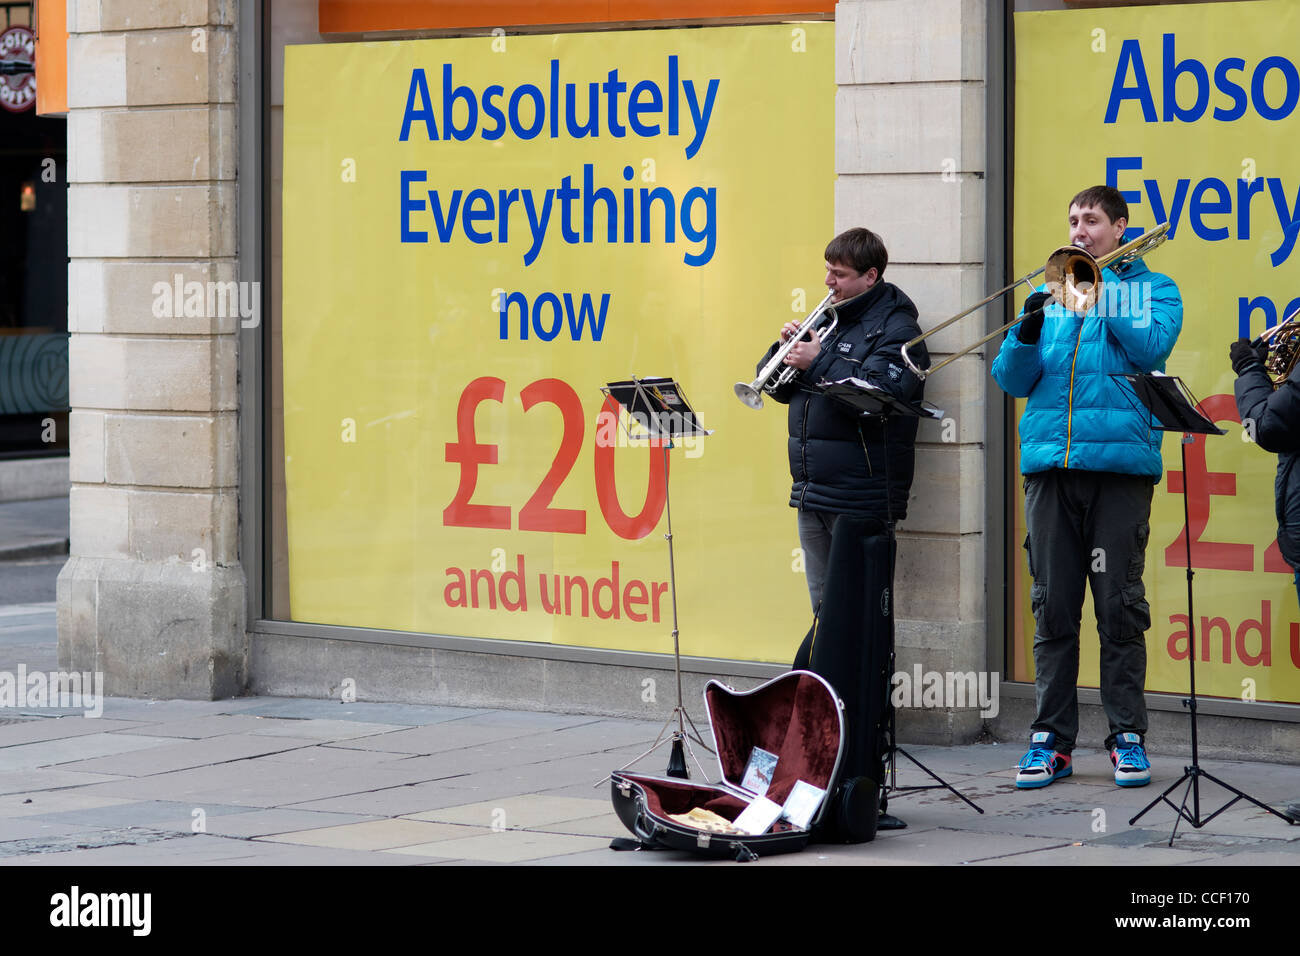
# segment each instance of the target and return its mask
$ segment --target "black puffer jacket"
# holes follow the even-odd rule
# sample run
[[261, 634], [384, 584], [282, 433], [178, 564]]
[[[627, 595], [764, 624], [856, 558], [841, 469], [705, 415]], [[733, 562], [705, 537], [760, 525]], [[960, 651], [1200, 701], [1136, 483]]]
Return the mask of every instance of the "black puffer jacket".
[[1278, 467], [1275, 484], [1275, 502], [1278, 525], [1278, 540], [1282, 555], [1293, 568], [1300, 569], [1300, 365], [1293, 369], [1287, 380], [1275, 391], [1262, 365], [1256, 363], [1245, 369], [1236, 380], [1234, 387], [1237, 407], [1243, 422], [1253, 421], [1256, 441], [1261, 448], [1278, 454]]
[[[790, 505], [799, 509], [889, 520], [904, 519], [914, 470], [914, 444], [919, 420], [894, 416], [885, 426], [879, 418], [861, 418], [851, 408], [812, 389], [816, 382], [854, 377], [868, 380], [907, 402], [920, 402], [924, 383], [908, 370], [901, 358], [900, 347], [920, 333], [916, 307], [900, 289], [881, 280], [865, 292], [836, 306], [840, 322], [811, 365], [772, 397], [789, 405], [789, 459], [793, 482]], [[930, 362], [923, 344], [908, 353], [922, 369]], [[766, 363], [778, 346], [774, 345], [759, 367]]]

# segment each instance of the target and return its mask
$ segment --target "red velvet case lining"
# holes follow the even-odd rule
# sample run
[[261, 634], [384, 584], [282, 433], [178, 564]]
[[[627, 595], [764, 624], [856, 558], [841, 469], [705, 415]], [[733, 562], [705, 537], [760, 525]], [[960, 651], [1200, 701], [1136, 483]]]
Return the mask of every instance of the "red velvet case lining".
[[725, 781], [740, 786], [753, 748], [757, 746], [779, 757], [766, 798], [783, 805], [798, 779], [827, 790], [840, 749], [840, 723], [837, 701], [824, 683], [810, 674], [796, 672], [751, 692], [739, 694], [710, 683], [705, 695]]
[[[706, 690], [706, 701], [725, 781], [739, 787], [753, 747], [757, 746], [779, 756], [767, 797], [783, 805], [798, 779], [827, 790], [839, 752], [841, 732], [837, 701], [824, 683], [812, 675], [801, 673], [789, 674], [751, 692], [737, 693], [711, 683]], [[716, 786], [623, 773], [624, 778], [642, 785], [648, 812], [659, 817], [685, 813], [697, 807], [709, 810], [733, 821], [748, 804]], [[791, 828], [782, 821], [774, 829], [778, 831]]]

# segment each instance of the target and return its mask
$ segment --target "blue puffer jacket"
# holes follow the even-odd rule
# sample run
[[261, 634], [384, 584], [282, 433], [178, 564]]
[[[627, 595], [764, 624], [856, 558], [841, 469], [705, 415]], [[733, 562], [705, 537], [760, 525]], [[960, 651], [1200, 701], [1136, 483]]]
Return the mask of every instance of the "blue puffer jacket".
[[1019, 425], [1022, 473], [1027, 475], [1056, 468], [1148, 475], [1158, 479], [1162, 472], [1161, 446], [1163, 433], [1149, 428], [1146, 411], [1139, 411], [1129, 387], [1110, 378], [1110, 374], [1163, 371], [1183, 324], [1181, 296], [1174, 282], [1137, 260], [1117, 272], [1107, 267], [1103, 272], [1103, 286], [1099, 303], [1083, 317], [1050, 302], [1038, 343], [1027, 346], [1017, 338], [1018, 325], [1007, 335], [991, 369], [995, 379], [1008, 394], [1029, 399]]

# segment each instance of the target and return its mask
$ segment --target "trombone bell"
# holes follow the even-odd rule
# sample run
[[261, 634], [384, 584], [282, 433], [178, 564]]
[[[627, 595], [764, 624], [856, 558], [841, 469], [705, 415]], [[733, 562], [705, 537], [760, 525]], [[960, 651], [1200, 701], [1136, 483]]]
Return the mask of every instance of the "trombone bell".
[[1058, 248], [1048, 259], [1043, 272], [1044, 281], [1055, 300], [1065, 308], [1080, 314], [1088, 312], [1096, 303], [1101, 291], [1101, 281], [1096, 261], [1091, 255], [1073, 245]]

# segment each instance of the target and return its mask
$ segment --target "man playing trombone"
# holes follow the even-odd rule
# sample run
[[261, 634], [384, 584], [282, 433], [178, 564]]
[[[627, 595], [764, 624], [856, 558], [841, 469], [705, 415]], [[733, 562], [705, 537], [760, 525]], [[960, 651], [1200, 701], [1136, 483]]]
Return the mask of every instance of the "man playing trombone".
[[[835, 521], [840, 516], [877, 519], [889, 525], [905, 517], [914, 464], [914, 445], [918, 423], [916, 418], [867, 418], [816, 389], [819, 382], [855, 378], [866, 380], [904, 401], [919, 402], [924, 384], [906, 368], [900, 357], [901, 346], [919, 333], [916, 307], [900, 289], [882, 279], [889, 257], [881, 238], [865, 228], [853, 228], [835, 237], [825, 249], [826, 280], [836, 324], [823, 340], [811, 333], [792, 347], [783, 362], [796, 374], [771, 392], [776, 400], [789, 405], [789, 460], [793, 484], [789, 504], [798, 511], [798, 527], [810, 597], [815, 613], [821, 602]], [[788, 322], [780, 331], [781, 343], [773, 345], [759, 366], [760, 372], [780, 348], [800, 332], [800, 325]], [[921, 361], [928, 364], [923, 347]]]
[[[1162, 371], [1182, 327], [1182, 302], [1174, 281], [1150, 270], [1140, 258], [1104, 269], [1099, 300], [1082, 315], [1061, 306], [1043, 286], [1028, 297], [1019, 323], [1006, 337], [991, 370], [996, 381], [1010, 395], [1028, 399], [1019, 424], [1021, 470], [1024, 476], [1028, 558], [1036, 626], [1033, 644], [1037, 715], [1031, 727], [1031, 745], [1020, 763], [1015, 785], [1020, 788], [1043, 787], [1072, 772], [1071, 757], [1078, 731], [1077, 688], [1081, 615], [1085, 580], [1092, 592], [1100, 642], [1100, 692], [1110, 731], [1104, 743], [1110, 752], [1116, 784], [1139, 787], [1150, 782], [1150, 764], [1144, 749], [1147, 719], [1144, 697], [1146, 670], [1145, 633], [1151, 623], [1142, 579], [1153, 489], [1162, 474], [1161, 431], [1154, 431], [1112, 374]], [[1098, 185], [1075, 195], [1069, 206], [1069, 240], [1098, 259], [1120, 247], [1127, 224], [1128, 207], [1118, 190]]]

